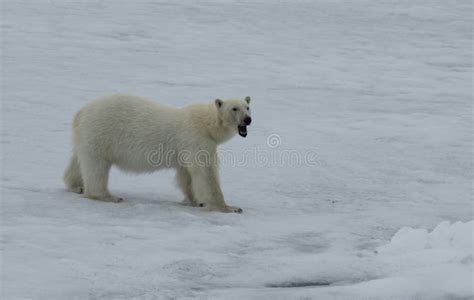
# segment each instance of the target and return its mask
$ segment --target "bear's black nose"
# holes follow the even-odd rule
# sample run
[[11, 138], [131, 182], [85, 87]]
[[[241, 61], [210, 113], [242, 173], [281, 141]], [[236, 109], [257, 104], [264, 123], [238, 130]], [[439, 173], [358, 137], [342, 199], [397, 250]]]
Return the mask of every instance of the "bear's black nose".
[[250, 125], [250, 124], [252, 120], [250, 117], [246, 117], [244, 120], [245, 125]]

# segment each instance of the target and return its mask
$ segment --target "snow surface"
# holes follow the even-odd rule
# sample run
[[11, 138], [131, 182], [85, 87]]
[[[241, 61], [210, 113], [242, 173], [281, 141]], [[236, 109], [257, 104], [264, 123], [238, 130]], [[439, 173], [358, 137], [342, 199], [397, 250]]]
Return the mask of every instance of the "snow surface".
[[[472, 1], [276, 1], [209, 2], [113, 1], [1, 1], [1, 149], [2, 157], [0, 298], [71, 299], [97, 298], [120, 299], [184, 298], [359, 299], [473, 299], [472, 198]], [[174, 184], [172, 171], [131, 177], [113, 170], [110, 183], [111, 191], [127, 200], [119, 205], [90, 201], [65, 191], [61, 179], [70, 151], [70, 130], [73, 113], [96, 96], [117, 92], [141, 95], [177, 106], [224, 97], [252, 96], [253, 120], [247, 139], [236, 137], [220, 149], [239, 155], [254, 148], [276, 154], [286, 150], [317, 152], [317, 164], [290, 165], [258, 164], [250, 158], [245, 164], [222, 164], [222, 186], [228, 203], [244, 208], [243, 215], [212, 213], [179, 204], [182, 197]], [[269, 148], [268, 137], [276, 134], [281, 146]]]

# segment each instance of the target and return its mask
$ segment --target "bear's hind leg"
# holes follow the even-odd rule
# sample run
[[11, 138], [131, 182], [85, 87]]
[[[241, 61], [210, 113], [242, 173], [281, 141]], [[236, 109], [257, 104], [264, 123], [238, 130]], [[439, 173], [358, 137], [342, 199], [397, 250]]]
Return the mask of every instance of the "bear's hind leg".
[[177, 169], [176, 178], [176, 179], [178, 186], [184, 194], [185, 198], [183, 202], [192, 206], [197, 206], [192, 190], [191, 181], [191, 177], [189, 173], [185, 168], [181, 167]]
[[103, 201], [108, 202], [120, 202], [124, 200], [118, 197], [112, 196], [107, 189], [109, 172], [112, 164], [101, 158], [86, 156], [88, 157], [80, 157], [79, 161], [84, 182], [84, 196], [91, 199]]
[[82, 193], [84, 189], [83, 181], [77, 155], [78, 154], [74, 153], [73, 154], [70, 160], [69, 164], [64, 173], [63, 179], [66, 186], [69, 191], [77, 193]]

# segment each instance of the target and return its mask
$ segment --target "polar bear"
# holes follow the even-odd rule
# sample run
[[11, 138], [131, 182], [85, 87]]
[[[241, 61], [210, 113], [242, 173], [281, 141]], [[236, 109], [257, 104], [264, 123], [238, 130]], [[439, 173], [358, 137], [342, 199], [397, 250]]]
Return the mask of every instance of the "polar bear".
[[230, 99], [225, 101], [218, 99], [210, 103], [192, 105], [182, 108], [176, 108], [157, 103], [138, 96], [124, 95], [119, 94], [100, 98], [86, 105], [75, 116], [73, 122], [73, 153], [64, 175], [64, 181], [69, 191], [85, 194], [86, 198], [111, 202], [119, 202], [123, 199], [110, 194], [107, 187], [110, 168], [114, 165], [125, 171], [137, 173], [151, 172], [165, 168], [174, 168], [177, 172], [176, 178], [179, 187], [185, 195], [185, 200], [191, 205], [224, 212], [243, 212], [240, 208], [227, 205], [219, 184], [217, 150], [217, 146], [227, 141], [237, 133], [243, 137], [247, 137], [247, 127], [252, 121], [249, 105], [251, 98], [247, 96], [244, 100]]

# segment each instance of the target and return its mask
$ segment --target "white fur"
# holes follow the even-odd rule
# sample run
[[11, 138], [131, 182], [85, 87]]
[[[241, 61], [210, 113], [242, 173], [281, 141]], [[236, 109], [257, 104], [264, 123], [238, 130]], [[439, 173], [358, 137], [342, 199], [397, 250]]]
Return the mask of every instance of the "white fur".
[[[177, 170], [177, 183], [189, 202], [193, 205], [226, 212], [242, 212], [239, 208], [227, 206], [220, 188], [218, 175], [217, 146], [233, 137], [238, 132], [237, 126], [242, 123], [244, 118], [251, 116], [248, 107], [251, 98], [224, 101], [217, 99], [213, 103], [192, 105], [182, 108], [169, 107], [140, 97], [125, 95], [113, 95], [98, 99], [84, 107], [75, 115], [73, 123], [73, 154], [64, 175], [64, 180], [69, 190], [80, 193], [84, 192], [85, 197], [98, 200], [117, 202], [123, 199], [111, 195], [107, 189], [110, 166], [114, 165], [123, 170], [136, 173], [151, 172], [164, 168], [173, 168]], [[208, 153], [206, 163], [198, 159], [198, 153]]]

